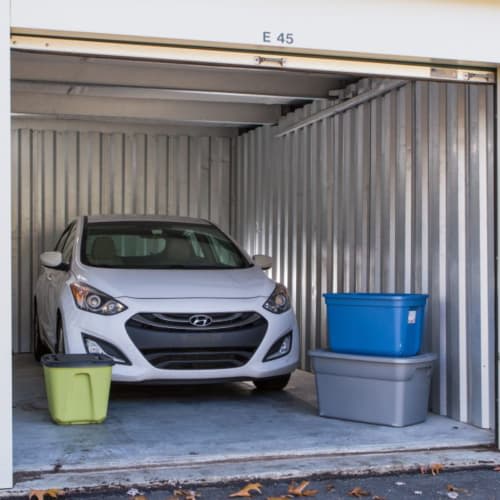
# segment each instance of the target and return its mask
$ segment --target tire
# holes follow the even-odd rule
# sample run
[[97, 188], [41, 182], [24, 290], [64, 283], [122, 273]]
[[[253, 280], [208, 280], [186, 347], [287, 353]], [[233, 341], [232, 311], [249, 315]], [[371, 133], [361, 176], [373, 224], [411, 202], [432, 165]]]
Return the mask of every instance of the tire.
[[60, 314], [58, 314], [57, 327], [57, 338], [56, 342], [55, 351], [58, 354], [64, 354], [65, 352], [64, 331], [62, 321]]
[[257, 390], [264, 391], [278, 391], [284, 389], [290, 380], [291, 374], [288, 374], [270, 378], [258, 379], [254, 380], [253, 382]]
[[40, 362], [42, 356], [49, 353], [49, 350], [41, 338], [39, 321], [38, 316], [36, 304], [35, 303], [33, 318], [33, 354], [36, 361]]

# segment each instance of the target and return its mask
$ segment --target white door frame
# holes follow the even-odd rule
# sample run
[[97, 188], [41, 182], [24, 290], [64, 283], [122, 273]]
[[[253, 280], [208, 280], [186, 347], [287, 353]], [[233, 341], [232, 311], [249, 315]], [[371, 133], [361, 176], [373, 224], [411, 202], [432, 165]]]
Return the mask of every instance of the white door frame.
[[0, 232], [3, 243], [0, 247], [0, 273], [2, 283], [0, 289], [0, 314], [4, 327], [0, 335], [0, 488], [7, 488], [12, 487], [13, 478], [12, 447], [12, 362], [11, 301], [11, 206], [11, 162], [10, 83], [10, 0], [0, 0], [0, 156], [0, 167], [2, 171], [2, 181], [0, 185]]
[[[495, 326], [496, 328], [496, 342], [495, 365], [496, 374], [495, 378], [496, 388], [496, 446], [500, 450], [500, 202], [499, 198], [500, 194], [500, 105], [500, 85], [497, 79], [496, 88], [496, 107], [495, 111], [496, 129], [496, 162], [495, 166], [496, 184], [496, 193], [495, 197], [496, 211], [495, 215], [496, 219], [496, 299], [497, 297]], [[500, 66], [497, 66], [497, 78], [500, 78]]]

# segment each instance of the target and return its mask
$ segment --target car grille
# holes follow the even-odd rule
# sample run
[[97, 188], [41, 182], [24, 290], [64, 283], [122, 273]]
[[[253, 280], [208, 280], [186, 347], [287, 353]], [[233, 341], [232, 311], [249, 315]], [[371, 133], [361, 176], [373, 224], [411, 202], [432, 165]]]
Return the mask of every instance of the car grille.
[[[126, 330], [131, 340], [149, 362], [156, 368], [182, 370], [204, 370], [240, 367], [247, 363], [253, 355], [263, 339], [267, 329], [267, 320], [255, 312], [248, 311], [244, 312], [195, 314], [177, 313], [138, 313], [127, 321]], [[189, 320], [195, 316], [209, 316], [211, 323], [204, 326], [194, 326]]]
[[137, 314], [130, 320], [149, 328], [175, 332], [194, 331], [198, 332], [203, 331], [213, 331], [230, 329], [233, 330], [243, 329], [263, 318], [257, 312], [238, 312], [234, 313], [220, 313], [206, 314], [212, 319], [212, 323], [208, 326], [202, 327], [194, 327], [189, 321], [192, 316], [201, 316], [193, 313], [189, 314], [141, 313]]

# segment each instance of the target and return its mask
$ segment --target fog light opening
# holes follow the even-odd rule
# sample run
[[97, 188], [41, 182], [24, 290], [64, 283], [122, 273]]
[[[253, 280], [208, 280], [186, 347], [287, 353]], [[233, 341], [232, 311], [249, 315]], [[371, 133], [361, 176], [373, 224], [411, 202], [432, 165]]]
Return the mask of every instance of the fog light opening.
[[100, 354], [105, 355], [111, 358], [117, 364], [127, 365], [131, 365], [130, 361], [127, 358], [120, 350], [111, 344], [107, 342], [85, 334], [82, 334], [85, 348], [87, 353], [92, 354]]
[[87, 352], [93, 354], [106, 354], [106, 353], [95, 340], [87, 339], [85, 340], [86, 348]]
[[264, 359], [264, 361], [269, 361], [277, 359], [285, 356], [290, 353], [292, 345], [292, 332], [289, 332], [275, 342]]

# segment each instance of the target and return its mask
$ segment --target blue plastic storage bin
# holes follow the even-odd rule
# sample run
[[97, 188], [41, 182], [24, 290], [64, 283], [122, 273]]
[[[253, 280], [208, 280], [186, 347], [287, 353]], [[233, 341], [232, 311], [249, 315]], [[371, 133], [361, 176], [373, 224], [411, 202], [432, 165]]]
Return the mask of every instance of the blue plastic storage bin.
[[334, 352], [350, 354], [361, 354], [381, 356], [406, 357], [417, 355], [420, 351], [423, 329], [425, 307], [428, 295], [418, 294], [326, 293], [324, 296], [327, 308], [328, 342], [330, 350]]

